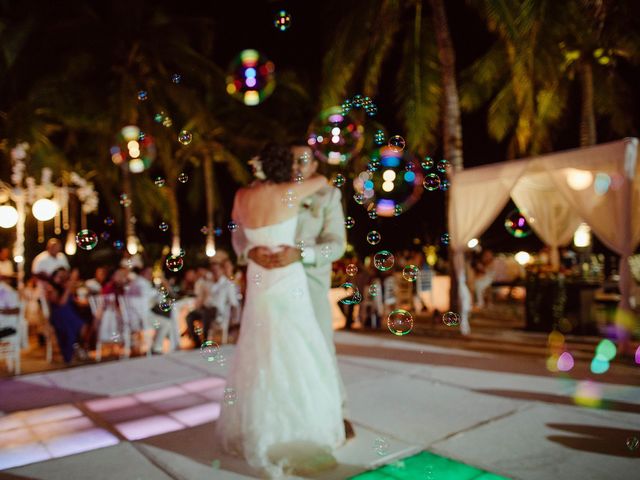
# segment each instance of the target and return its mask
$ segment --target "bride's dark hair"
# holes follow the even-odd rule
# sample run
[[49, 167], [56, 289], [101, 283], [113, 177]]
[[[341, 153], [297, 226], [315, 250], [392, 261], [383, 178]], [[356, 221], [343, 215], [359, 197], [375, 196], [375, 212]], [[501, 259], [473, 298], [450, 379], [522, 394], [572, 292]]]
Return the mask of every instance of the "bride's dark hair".
[[290, 181], [292, 176], [293, 160], [293, 155], [289, 147], [273, 143], [268, 143], [262, 150], [259, 156], [263, 172], [267, 180], [270, 180], [276, 183], [282, 183]]

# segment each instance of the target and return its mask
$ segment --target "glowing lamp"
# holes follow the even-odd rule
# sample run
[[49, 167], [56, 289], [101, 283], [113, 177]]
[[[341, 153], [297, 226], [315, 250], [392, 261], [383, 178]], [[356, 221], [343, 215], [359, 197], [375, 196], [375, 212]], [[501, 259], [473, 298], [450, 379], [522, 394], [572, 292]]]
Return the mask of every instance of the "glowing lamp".
[[593, 182], [593, 174], [589, 171], [585, 170], [573, 169], [568, 169], [567, 174], [566, 181], [570, 188], [577, 191], [584, 190], [589, 187], [590, 187]]
[[77, 246], [75, 238], [75, 233], [70, 230], [69, 231], [66, 240], [64, 248], [65, 254], [71, 256], [75, 255], [75, 254], [77, 250]]
[[208, 237], [205, 249], [206, 256], [210, 258], [216, 255], [216, 250], [214, 240], [212, 237]]
[[139, 242], [137, 237], [134, 235], [132, 235], [127, 238], [127, 242], [126, 247], [128, 253], [132, 256], [137, 254], [139, 250], [138, 245]]
[[516, 253], [514, 257], [517, 263], [523, 266], [527, 264], [531, 261], [531, 257], [529, 253], [525, 251], [520, 251]]
[[12, 228], [17, 224], [18, 220], [18, 213], [16, 209], [12, 206], [8, 205], [0, 206], [0, 228]]
[[574, 234], [573, 241], [574, 245], [579, 248], [585, 248], [590, 246], [591, 242], [591, 230], [589, 226], [585, 223], [581, 223], [576, 230]]
[[16, 263], [20, 263], [24, 262], [24, 257], [21, 255], [15, 255], [14, 258], [14, 262]]
[[39, 199], [33, 204], [32, 208], [32, 212], [35, 218], [40, 221], [47, 221], [52, 219], [57, 213], [59, 208], [57, 203], [51, 200], [47, 199]]
[[473, 249], [477, 247], [479, 245], [479, 241], [477, 238], [473, 238], [467, 243], [467, 247], [470, 249]]

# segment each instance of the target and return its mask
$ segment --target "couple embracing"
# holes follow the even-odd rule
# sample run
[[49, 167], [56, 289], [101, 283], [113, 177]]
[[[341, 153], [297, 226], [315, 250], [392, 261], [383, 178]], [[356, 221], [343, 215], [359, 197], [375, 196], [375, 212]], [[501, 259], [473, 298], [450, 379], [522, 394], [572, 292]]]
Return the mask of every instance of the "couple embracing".
[[235, 390], [238, 400], [232, 405], [224, 404], [215, 430], [225, 450], [243, 456], [249, 464], [271, 477], [278, 477], [286, 473], [311, 473], [335, 466], [332, 450], [342, 444], [352, 432], [350, 425], [343, 419], [344, 389], [337, 367], [328, 292], [330, 285], [331, 263], [343, 255], [346, 239], [340, 191], [328, 185], [326, 178], [316, 173], [317, 163], [308, 146], [285, 146], [270, 144], [265, 147], [253, 166], [258, 180], [236, 193], [231, 217], [240, 227], [232, 234], [234, 248], [240, 259], [247, 259], [247, 288], [239, 338], [227, 380], [227, 387]]

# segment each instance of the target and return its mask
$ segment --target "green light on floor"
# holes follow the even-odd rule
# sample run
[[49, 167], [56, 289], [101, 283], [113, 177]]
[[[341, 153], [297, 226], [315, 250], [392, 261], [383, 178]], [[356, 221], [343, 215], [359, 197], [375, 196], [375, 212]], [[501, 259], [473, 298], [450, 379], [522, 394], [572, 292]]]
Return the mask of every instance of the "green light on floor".
[[353, 477], [349, 480], [376, 480], [380, 479], [407, 480], [411, 479], [434, 480], [506, 480], [506, 477], [499, 476], [459, 462], [427, 452], [423, 452], [384, 466], [376, 470], [363, 473]]

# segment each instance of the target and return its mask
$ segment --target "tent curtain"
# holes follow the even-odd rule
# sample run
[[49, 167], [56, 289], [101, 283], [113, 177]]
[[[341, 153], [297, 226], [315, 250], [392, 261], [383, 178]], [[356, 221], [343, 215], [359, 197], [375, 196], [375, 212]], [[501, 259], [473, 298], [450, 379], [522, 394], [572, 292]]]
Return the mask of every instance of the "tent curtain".
[[457, 273], [461, 323], [461, 331], [465, 334], [470, 332], [468, 319], [471, 308], [471, 295], [466, 284], [465, 263], [464, 252], [469, 241], [484, 232], [508, 202], [511, 190], [527, 166], [526, 162], [517, 161], [504, 164], [475, 168], [470, 176], [464, 171], [454, 174], [450, 190], [449, 221], [450, 244], [454, 255], [454, 267]]
[[[609, 162], [598, 162], [599, 158], [594, 156], [597, 147], [588, 150], [577, 168], [568, 167], [559, 169], [550, 164], [544, 164], [545, 168], [553, 180], [558, 191], [570, 205], [574, 211], [588, 223], [594, 233], [607, 247], [621, 256], [619, 265], [621, 304], [621, 308], [630, 309], [629, 300], [632, 282], [628, 259], [640, 242], [640, 218], [636, 213], [640, 205], [640, 179], [636, 177], [636, 161], [638, 144], [637, 139], [627, 139], [620, 143], [617, 154], [607, 156]], [[611, 184], [603, 193], [595, 194], [593, 182], [599, 174], [610, 178]], [[584, 177], [585, 182], [576, 182], [576, 178]]]
[[560, 263], [558, 247], [570, 244], [574, 233], [581, 221], [580, 217], [559, 192], [549, 174], [544, 172], [530, 174], [526, 172], [518, 181], [511, 192], [511, 197], [518, 208], [522, 213], [531, 218], [530, 227], [543, 242], [551, 248], [551, 265], [557, 269]]

